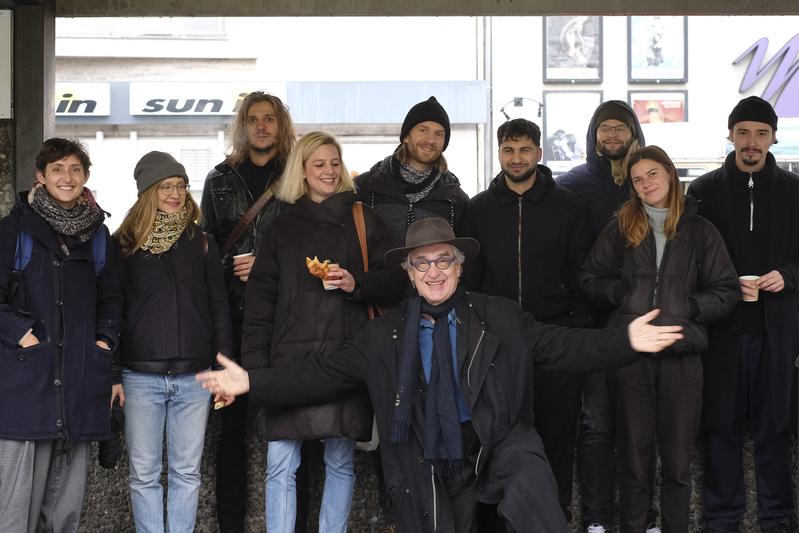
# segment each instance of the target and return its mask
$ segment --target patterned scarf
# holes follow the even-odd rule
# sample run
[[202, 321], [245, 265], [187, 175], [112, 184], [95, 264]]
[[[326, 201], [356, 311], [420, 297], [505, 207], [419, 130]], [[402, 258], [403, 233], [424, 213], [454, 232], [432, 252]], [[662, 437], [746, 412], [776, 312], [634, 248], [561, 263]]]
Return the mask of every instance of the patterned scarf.
[[46, 187], [38, 183], [30, 191], [28, 195], [28, 202], [33, 211], [43, 218], [61, 238], [59, 245], [65, 256], [70, 254], [70, 249], [88, 241], [104, 221], [105, 216], [89, 189], [84, 188], [75, 205], [71, 208], [65, 208], [47, 193]]
[[409, 202], [414, 203], [426, 197], [442, 176], [438, 171], [437, 167], [433, 166], [430, 171], [420, 171], [407, 164], [401, 162], [392, 156], [392, 170], [394, 175], [398, 177], [403, 183], [402, 190]]
[[152, 254], [159, 254], [167, 251], [178, 239], [188, 225], [188, 211], [185, 205], [177, 212], [172, 214], [168, 214], [161, 211], [157, 211], [155, 219], [146, 241], [142, 246], [142, 250], [148, 251]]

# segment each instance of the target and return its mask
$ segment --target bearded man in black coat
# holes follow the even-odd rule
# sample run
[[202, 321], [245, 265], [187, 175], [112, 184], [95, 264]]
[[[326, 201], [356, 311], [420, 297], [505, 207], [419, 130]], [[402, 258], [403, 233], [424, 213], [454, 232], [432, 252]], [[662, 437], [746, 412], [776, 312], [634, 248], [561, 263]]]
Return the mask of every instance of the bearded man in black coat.
[[245, 371], [227, 358], [219, 358], [225, 370], [205, 373], [198, 377], [211, 392], [227, 398], [250, 391], [251, 401], [272, 404], [302, 404], [328, 400], [356, 387], [367, 387], [374, 409], [381, 443], [387, 493], [392, 497], [398, 532], [478, 533], [477, 512], [479, 503], [495, 505], [509, 532], [569, 532], [558, 502], [556, 483], [534, 425], [533, 394], [534, 364], [577, 371], [591, 371], [614, 368], [635, 361], [639, 352], [658, 352], [682, 337], [679, 326], [651, 326], [656, 310], [634, 320], [627, 329], [581, 330], [539, 324], [511, 300], [467, 292], [458, 287], [463, 262], [477, 253], [480, 245], [472, 238], [457, 238], [445, 219], [427, 218], [409, 226], [405, 247], [392, 249], [385, 255], [388, 266], [402, 264], [418, 293], [370, 324], [332, 356], [306, 358], [295, 366]]

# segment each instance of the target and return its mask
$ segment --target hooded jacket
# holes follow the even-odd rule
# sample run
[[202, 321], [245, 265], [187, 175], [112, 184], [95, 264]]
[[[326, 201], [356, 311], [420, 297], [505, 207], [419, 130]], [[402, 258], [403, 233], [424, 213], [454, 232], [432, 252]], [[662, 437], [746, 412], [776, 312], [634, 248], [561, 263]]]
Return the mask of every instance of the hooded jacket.
[[596, 121], [605, 106], [613, 104], [628, 109], [634, 120], [634, 136], [641, 148], [646, 144], [639, 120], [630, 106], [625, 101], [613, 100], [599, 105], [590, 120], [586, 137], [586, 163], [577, 166], [558, 177], [557, 184], [576, 193], [583, 204], [588, 219], [593, 241], [599, 236], [615, 212], [629, 196], [630, 187], [627, 180], [620, 186], [615, 183], [611, 171], [611, 164], [609, 158], [597, 154], [596, 148], [597, 140], [596, 132], [599, 125]]
[[539, 164], [536, 178], [532, 187], [520, 195], [509, 188], [502, 172], [491, 181], [489, 188], [471, 199], [464, 220], [464, 235], [476, 238], [481, 244], [480, 254], [465, 265], [464, 286], [488, 294], [506, 297], [518, 302], [524, 310], [533, 314], [536, 319], [576, 327], [587, 327], [591, 325], [591, 314], [580, 292], [576, 274], [591, 245], [589, 229], [577, 197], [570, 191], [556, 185], [549, 168]]
[[598, 306], [610, 306], [614, 308], [607, 326], [624, 327], [637, 317], [655, 308], [662, 310], [653, 323], [660, 325], [682, 325], [684, 337], [662, 353], [660, 357], [676, 354], [696, 354], [708, 350], [708, 338], [706, 325], [723, 318], [731, 312], [740, 297], [738, 278], [720, 234], [710, 222], [696, 215], [696, 203], [689, 197], [678, 224], [676, 234], [667, 240], [659, 268], [656, 264], [655, 240], [652, 232], [635, 248], [628, 247], [619, 227], [617, 217], [612, 220], [597, 240], [579, 274], [582, 287], [591, 302]]
[[460, 223], [469, 198], [461, 188], [457, 176], [446, 170], [428, 195], [416, 202], [410, 203], [402, 191], [400, 178], [393, 174], [391, 163], [393, 156], [389, 156], [372, 166], [371, 170], [360, 175], [355, 180], [359, 200], [373, 209], [382, 219], [387, 228], [388, 248], [402, 247], [405, 243], [405, 234], [408, 226], [416, 220], [435, 216], [448, 220], [456, 235], [460, 235]]
[[[45, 220], [29, 207], [26, 191], [19, 195], [11, 214], [0, 220], [0, 383], [5, 397], [0, 404], [0, 439], [39, 440], [58, 439], [90, 441], [107, 439], [110, 433], [109, 412], [112, 383], [112, 352], [94, 344], [101, 335], [118, 346], [120, 323], [123, 306], [123, 294], [119, 270], [119, 252], [105, 225], [99, 227], [107, 240], [105, 266], [97, 276], [94, 270], [91, 240], [81, 244], [65, 255], [60, 246], [60, 237]], [[32, 258], [23, 272], [12, 302], [8, 301], [17, 237], [21, 227], [33, 237]], [[21, 349], [17, 343], [30, 327], [40, 343]]]

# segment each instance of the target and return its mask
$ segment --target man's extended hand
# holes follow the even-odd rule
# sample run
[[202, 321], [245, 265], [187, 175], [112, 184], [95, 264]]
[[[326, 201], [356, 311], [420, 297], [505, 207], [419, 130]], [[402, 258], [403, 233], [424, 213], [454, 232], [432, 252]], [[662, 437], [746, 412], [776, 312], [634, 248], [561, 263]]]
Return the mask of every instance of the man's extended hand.
[[249, 392], [249, 377], [247, 372], [232, 360], [219, 353], [216, 358], [218, 362], [223, 368], [223, 370], [217, 371], [199, 372], [196, 376], [197, 381], [201, 382], [202, 386], [207, 390], [218, 397], [231, 397], [243, 394]]
[[660, 313], [660, 309], [655, 309], [631, 321], [628, 327], [628, 337], [631, 346], [635, 351], [653, 353], [659, 352], [670, 346], [678, 340], [683, 338], [683, 334], [679, 332], [683, 329], [682, 326], [656, 326], [649, 323]]

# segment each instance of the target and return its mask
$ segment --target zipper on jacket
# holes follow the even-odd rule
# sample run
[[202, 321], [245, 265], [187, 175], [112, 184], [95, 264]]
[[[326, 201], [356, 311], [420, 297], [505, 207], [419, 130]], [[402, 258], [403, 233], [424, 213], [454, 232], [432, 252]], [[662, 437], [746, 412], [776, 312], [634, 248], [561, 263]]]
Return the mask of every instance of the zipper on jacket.
[[470, 359], [469, 364], [467, 368], [467, 386], [471, 392], [471, 385], [470, 374], [473, 363], [477, 352], [479, 348], [485, 333], [485, 328], [483, 328], [480, 335], [479, 339]]
[[483, 449], [482, 445], [478, 452], [477, 458], [476, 459], [474, 471], [476, 476], [478, 475], [478, 471], [479, 463]]
[[433, 531], [437, 531], [437, 494], [435, 481], [435, 477], [434, 466], [432, 465], [430, 466], [431, 474], [431, 479], [433, 502]]
[[517, 244], [517, 257], [518, 279], [518, 302], [521, 307], [522, 301], [522, 260], [521, 256], [522, 236], [522, 197], [519, 195], [518, 202], [518, 213]]
[[663, 254], [659, 265], [657, 265], [657, 258], [656, 243], [654, 243], [654, 235], [652, 235], [653, 245], [653, 254], [654, 264], [656, 265], [655, 270], [654, 283], [652, 299], [652, 307], [653, 309], [657, 307], [657, 301], [660, 277], [662, 270], [669, 248], [670, 248], [668, 239], [664, 246]]
[[754, 208], [753, 189], [754, 185], [752, 173], [750, 173], [749, 176], [748, 186], [749, 192], [750, 206], [749, 229], [751, 233], [753, 230], [753, 216]]

